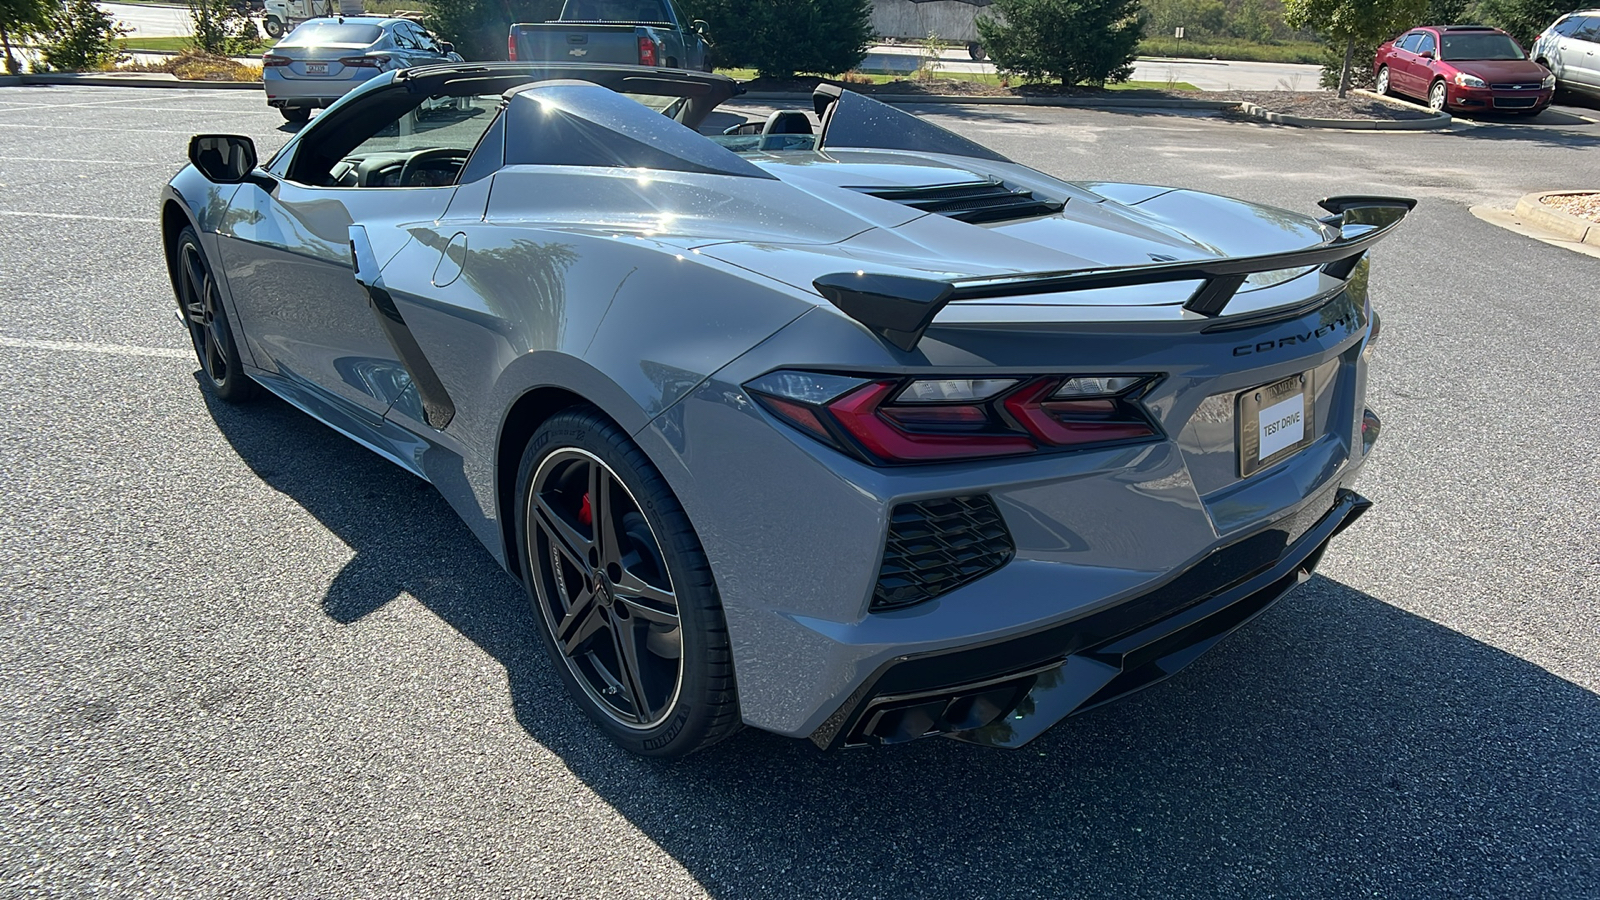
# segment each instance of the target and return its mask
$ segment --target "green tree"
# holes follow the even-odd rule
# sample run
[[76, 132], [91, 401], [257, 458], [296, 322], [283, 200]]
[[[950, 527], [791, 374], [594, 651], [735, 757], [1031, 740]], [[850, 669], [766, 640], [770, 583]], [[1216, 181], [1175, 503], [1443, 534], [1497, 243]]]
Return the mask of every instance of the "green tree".
[[714, 56], [718, 66], [753, 67], [761, 77], [784, 79], [799, 73], [835, 74], [847, 71], [860, 64], [873, 40], [870, 0], [691, 0], [688, 15], [706, 20], [715, 41]]
[[998, 68], [1030, 80], [1058, 79], [1065, 85], [1086, 84], [1096, 86], [1128, 80], [1137, 45], [1143, 34], [1144, 20], [1138, 13], [1137, 0], [995, 0], [991, 8], [998, 16], [978, 16], [977, 23], [982, 42]]
[[60, 10], [59, 0], [0, 0], [0, 44], [3, 44], [6, 73], [17, 74], [22, 70], [13, 50], [13, 39], [21, 40], [32, 36], [45, 29]]
[[505, 59], [507, 52], [507, 39], [512, 23], [537, 23], [555, 19], [561, 11], [563, 0], [432, 0], [426, 5], [430, 10], [428, 25], [435, 34], [455, 45], [456, 51], [469, 60]]
[[126, 56], [122, 46], [122, 37], [126, 32], [116, 24], [112, 17], [93, 0], [69, 0], [39, 33], [40, 62], [35, 65], [43, 71], [98, 71], [108, 69]]
[[1479, 10], [1484, 21], [1508, 32], [1523, 44], [1525, 49], [1531, 49], [1532, 40], [1564, 14], [1575, 10], [1593, 8], [1595, 4], [1586, 0], [1481, 0]]
[[1423, 24], [1475, 24], [1476, 17], [1468, 13], [1471, 6], [1470, 0], [1430, 0], [1423, 16]]
[[257, 26], [249, 14], [248, 7], [237, 4], [232, 0], [188, 0], [193, 26], [192, 46], [198, 50], [219, 56], [242, 56], [254, 53], [261, 45], [261, 37]]
[[[1338, 62], [1338, 97], [1345, 97], [1350, 87], [1357, 48], [1375, 48], [1378, 43], [1402, 30], [1416, 25], [1427, 7], [1428, 0], [1285, 0], [1285, 21], [1293, 28], [1312, 28], [1334, 48], [1343, 48], [1342, 58]], [[1324, 65], [1325, 80], [1336, 63], [1331, 60]], [[1370, 59], [1370, 54], [1364, 54], [1363, 63]]]

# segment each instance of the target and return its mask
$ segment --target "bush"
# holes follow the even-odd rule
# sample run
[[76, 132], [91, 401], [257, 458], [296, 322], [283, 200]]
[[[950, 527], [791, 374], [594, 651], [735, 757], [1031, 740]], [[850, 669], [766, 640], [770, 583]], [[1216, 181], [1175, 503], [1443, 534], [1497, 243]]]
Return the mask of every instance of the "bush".
[[563, 5], [562, 0], [433, 0], [427, 5], [431, 10], [427, 23], [431, 30], [442, 39], [453, 43], [457, 52], [469, 60], [493, 60], [506, 58], [509, 29], [513, 22], [542, 22], [557, 18]]
[[205, 54], [226, 57], [250, 55], [260, 48], [262, 42], [259, 30], [250, 15], [248, 5], [237, 5], [231, 0], [188, 0], [194, 31], [192, 42], [193, 48]]
[[1000, 17], [980, 16], [977, 20], [981, 41], [998, 69], [1031, 80], [1059, 79], [1065, 85], [1087, 84], [1096, 86], [1128, 80], [1143, 31], [1143, 20], [1137, 15], [1137, 0], [995, 0], [991, 8]]
[[228, 57], [211, 54], [191, 48], [171, 57], [152, 63], [135, 63], [120, 67], [118, 71], [157, 72], [170, 73], [181, 80], [258, 82], [262, 80], [262, 70], [258, 67], [239, 63]]
[[1527, 49], [1531, 49], [1532, 39], [1557, 20], [1561, 15], [1580, 9], [1592, 8], [1595, 4], [1586, 0], [1482, 0], [1479, 9], [1483, 20], [1512, 34]]
[[23, 42], [48, 26], [53, 17], [60, 12], [59, 0], [0, 0], [0, 42], [3, 46], [7, 74], [19, 74], [20, 66], [14, 52], [14, 42]]
[[870, 0], [690, 0], [688, 16], [706, 20], [714, 43], [713, 55], [717, 67], [753, 67], [761, 77], [785, 79], [801, 73], [831, 75], [847, 71], [860, 64], [873, 40]]
[[116, 25], [110, 14], [100, 8], [94, 0], [69, 0], [39, 34], [40, 59], [34, 66], [41, 71], [101, 71], [111, 68], [120, 60], [126, 57], [121, 45], [121, 40], [126, 31]]

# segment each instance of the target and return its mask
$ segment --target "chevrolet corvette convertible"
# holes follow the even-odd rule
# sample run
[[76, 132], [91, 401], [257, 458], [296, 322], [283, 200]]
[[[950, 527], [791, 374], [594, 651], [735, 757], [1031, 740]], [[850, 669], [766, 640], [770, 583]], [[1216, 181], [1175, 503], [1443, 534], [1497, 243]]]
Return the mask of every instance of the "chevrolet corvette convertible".
[[631, 752], [682, 756], [748, 725], [832, 747], [888, 744], [936, 735], [993, 747], [1019, 747], [1064, 718], [1163, 680], [1307, 579], [1332, 539], [1370, 505], [1351, 488], [1378, 435], [1378, 418], [1363, 403], [1377, 320], [1368, 299], [1368, 250], [1402, 221], [1414, 201], [1370, 196], [1330, 196], [1315, 217], [1178, 188], [1055, 179], [891, 106], [824, 84], [811, 107], [748, 120], [717, 108], [740, 88], [721, 76], [641, 67], [449, 64], [386, 73], [336, 103], [261, 165], [248, 137], [200, 134], [162, 197], [161, 221], [170, 275], [206, 390], [231, 403], [268, 391], [434, 486], [536, 605], [539, 637], [578, 708]]

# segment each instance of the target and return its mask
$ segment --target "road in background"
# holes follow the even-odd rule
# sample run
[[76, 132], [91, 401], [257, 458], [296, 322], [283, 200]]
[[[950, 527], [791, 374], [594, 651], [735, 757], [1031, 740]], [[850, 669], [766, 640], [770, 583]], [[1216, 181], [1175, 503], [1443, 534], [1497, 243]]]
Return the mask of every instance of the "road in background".
[[1383, 321], [1370, 398], [1385, 434], [1359, 486], [1378, 505], [1333, 544], [1319, 575], [1170, 682], [1064, 723], [1018, 753], [938, 741], [822, 755], [808, 744], [751, 731], [674, 765], [620, 753], [570, 703], [535, 634], [530, 605], [431, 488], [272, 398], [246, 409], [217, 405], [199, 388], [162, 259], [155, 200], [194, 132], [248, 133], [267, 156], [293, 134], [255, 92], [38, 87], [0, 89], [0, 227], [8, 289], [0, 299], [0, 457], [6, 499], [0, 529], [0, 896], [747, 898], [1051, 897], [1592, 898], [1600, 895], [1600, 573], [1593, 513], [1600, 505], [1600, 316], [1595, 315], [1600, 262], [1519, 237], [1473, 218], [1469, 203], [1511, 204], [1524, 191], [1592, 184], [1596, 126], [1489, 125], [1436, 134], [1306, 132], [1194, 115], [1004, 107], [921, 107], [927, 117], [1058, 176], [1191, 186], [1310, 212], [1329, 193], [1404, 194], [1422, 199], [1414, 217], [1374, 252], [1373, 288]]

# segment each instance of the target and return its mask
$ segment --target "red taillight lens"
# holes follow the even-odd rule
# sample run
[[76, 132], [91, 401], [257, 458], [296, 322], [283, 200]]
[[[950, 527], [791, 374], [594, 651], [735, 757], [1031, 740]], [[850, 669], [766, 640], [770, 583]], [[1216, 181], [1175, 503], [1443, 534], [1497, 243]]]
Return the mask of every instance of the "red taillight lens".
[[1159, 433], [1137, 398], [1154, 380], [1154, 376], [1109, 376], [993, 378], [879, 379], [779, 370], [748, 383], [745, 388], [771, 412], [816, 439], [874, 464], [917, 463], [1012, 456], [1151, 438]]
[[265, 53], [262, 58], [263, 67], [282, 67], [290, 65], [292, 61], [290, 58], [269, 53]]
[[654, 40], [646, 36], [641, 36], [638, 40], [638, 57], [639, 65], [653, 67], [658, 65], [657, 49]]
[[357, 57], [343, 58], [338, 61], [340, 65], [351, 68], [381, 68], [389, 62], [389, 58], [385, 56], [359, 56]]
[[508, 60], [513, 61], [517, 61], [517, 41], [514, 29], [508, 36], [507, 48]]

